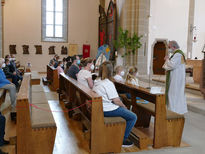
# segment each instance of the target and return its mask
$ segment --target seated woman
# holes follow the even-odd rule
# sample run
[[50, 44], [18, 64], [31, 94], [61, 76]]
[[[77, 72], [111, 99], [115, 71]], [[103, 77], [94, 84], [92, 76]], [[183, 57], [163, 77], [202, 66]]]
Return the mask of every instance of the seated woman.
[[114, 77], [115, 80], [119, 82], [123, 82], [124, 84], [124, 80], [123, 77], [125, 74], [125, 73], [122, 66], [117, 66], [115, 70], [115, 74], [116, 73]]
[[125, 119], [126, 121], [126, 128], [122, 147], [129, 147], [133, 145], [133, 143], [127, 139], [130, 133], [136, 122], [137, 118], [136, 114], [135, 114], [127, 109], [125, 105], [122, 102], [119, 97], [113, 82], [111, 80], [113, 72], [113, 67], [111, 62], [109, 62], [107, 61], [100, 65], [99, 72], [99, 77], [98, 82], [95, 83], [93, 89], [98, 95], [102, 96], [103, 104], [104, 117], [121, 117]]
[[0, 88], [8, 90], [10, 95], [11, 105], [12, 109], [11, 110], [11, 119], [14, 120], [16, 116], [15, 108], [16, 106], [16, 89], [15, 85], [8, 80], [7, 80], [5, 75], [2, 69], [2, 64], [4, 63], [4, 59], [2, 58], [0, 58]]
[[93, 60], [91, 58], [87, 58], [81, 61], [81, 62], [83, 69], [79, 71], [77, 78], [78, 81], [87, 87], [91, 88], [92, 90], [93, 86], [93, 83], [91, 71], [95, 70], [94, 69], [94, 67]]
[[56, 68], [58, 72], [58, 78], [60, 74], [60, 73], [64, 73], [64, 71], [62, 67], [63, 63], [64, 62], [60, 61], [58, 63], [58, 67]]

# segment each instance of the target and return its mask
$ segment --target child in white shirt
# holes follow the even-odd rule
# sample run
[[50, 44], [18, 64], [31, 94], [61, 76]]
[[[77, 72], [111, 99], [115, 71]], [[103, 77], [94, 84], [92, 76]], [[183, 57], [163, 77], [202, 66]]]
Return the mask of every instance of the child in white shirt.
[[125, 73], [122, 66], [117, 66], [115, 70], [116, 75], [114, 77], [115, 80], [119, 82], [123, 82], [124, 84], [124, 80], [123, 77], [125, 74]]
[[122, 102], [119, 97], [114, 84], [111, 80], [113, 71], [112, 63], [108, 61], [106, 61], [100, 65], [99, 72], [99, 78], [98, 82], [95, 83], [93, 89], [98, 95], [102, 96], [103, 104], [103, 108], [104, 116], [107, 117], [121, 117], [125, 119], [126, 121], [126, 128], [122, 147], [129, 147], [133, 145], [133, 143], [127, 139], [131, 131], [134, 126], [137, 119], [137, 118], [136, 114], [128, 110], [124, 104]]
[[88, 58], [81, 60], [81, 64], [83, 68], [84, 69], [80, 70], [77, 76], [77, 81], [86, 86], [87, 87], [92, 89], [93, 87], [93, 83], [91, 71], [94, 70], [94, 66], [93, 61], [91, 58]]

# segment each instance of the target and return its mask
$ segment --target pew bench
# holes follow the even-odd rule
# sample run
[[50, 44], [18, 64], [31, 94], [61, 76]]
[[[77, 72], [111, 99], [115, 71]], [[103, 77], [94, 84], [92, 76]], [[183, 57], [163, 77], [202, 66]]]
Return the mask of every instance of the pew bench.
[[[42, 87], [39, 85], [31, 85], [31, 74], [29, 73], [25, 73], [24, 76], [17, 98], [17, 149], [17, 153], [22, 154], [52, 154], [55, 140], [56, 132], [56, 126], [55, 122], [53, 118], [52, 112], [50, 112], [50, 108], [44, 92]], [[36, 93], [40, 93], [38, 92], [42, 93], [40, 100], [35, 98], [39, 98], [39, 96], [36, 96]]]
[[117, 153], [121, 152], [121, 148], [123, 141], [126, 124], [126, 122], [123, 118], [119, 117], [104, 117], [102, 102], [102, 97], [98, 95], [90, 89], [91, 88], [86, 87], [75, 80], [69, 77], [64, 74], [60, 74], [60, 80], [59, 78], [60, 87], [60, 92], [66, 95], [66, 97], [67, 101], [71, 104], [70, 109], [80, 106], [82, 107], [78, 108], [78, 112], [80, 112], [82, 116], [81, 120], [82, 126], [89, 130], [88, 131], [90, 137], [89, 141], [90, 145], [91, 154], [105, 153], [112, 152]]
[[[146, 149], [148, 145], [153, 145], [154, 148], [159, 148], [169, 146], [180, 146], [185, 120], [183, 115], [178, 114], [169, 110], [167, 110], [165, 102], [165, 95], [163, 94], [151, 94], [147, 89], [140, 87], [138, 88], [134, 86], [114, 81], [116, 89], [119, 90], [130, 93], [131, 95], [131, 99], [127, 99], [125, 94], [120, 95], [128, 107], [132, 105], [132, 111], [137, 114], [138, 119], [135, 125], [135, 127], [132, 131], [132, 139], [136, 139], [136, 143], [138, 144], [141, 149]], [[149, 104], [136, 103], [136, 97], [139, 97], [150, 102]], [[150, 121], [152, 115], [155, 119], [154, 120], [154, 127], [153, 129], [150, 125]]]
[[59, 87], [59, 84], [58, 73], [57, 69], [54, 68], [48, 65], [47, 66], [47, 82], [49, 83], [49, 87], [50, 87], [52, 91], [56, 91]]

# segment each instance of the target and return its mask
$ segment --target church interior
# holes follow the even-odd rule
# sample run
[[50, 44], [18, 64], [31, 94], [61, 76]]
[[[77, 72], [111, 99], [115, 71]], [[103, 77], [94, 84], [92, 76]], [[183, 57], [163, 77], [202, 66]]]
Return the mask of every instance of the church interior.
[[[5, 135], [3, 122], [0, 123], [0, 154], [89, 154], [112, 153], [165, 154], [205, 154], [205, 116], [205, 23], [203, 19], [205, 12], [205, 0], [199, 0], [73, 0], [0, 0], [1, 4], [0, 11], [0, 79], [0, 116], [5, 118]], [[111, 104], [123, 107], [119, 102], [123, 103], [125, 109], [136, 116], [136, 121], [130, 131], [129, 137], [125, 139], [125, 135], [128, 128], [128, 121], [122, 116], [106, 116], [105, 105], [106, 97]], [[110, 75], [109, 79], [119, 97], [117, 105], [115, 97], [110, 98], [114, 90], [104, 90], [108, 95], [100, 95], [98, 87]], [[13, 108], [11, 90], [1, 85], [6, 79], [15, 89], [15, 107]], [[173, 109], [171, 105], [173, 100], [180, 103], [184, 102], [185, 109]], [[137, 79], [135, 84], [128, 82], [129, 75]], [[119, 72], [123, 82], [119, 81], [114, 77]], [[179, 63], [173, 64], [179, 55]], [[8, 77], [7, 66], [11, 73]], [[80, 78], [85, 79], [82, 85]], [[175, 81], [176, 89], [172, 88]], [[79, 70], [73, 76], [73, 72]], [[134, 69], [134, 74], [130, 73]], [[6, 75], [1, 76], [1, 72]]]

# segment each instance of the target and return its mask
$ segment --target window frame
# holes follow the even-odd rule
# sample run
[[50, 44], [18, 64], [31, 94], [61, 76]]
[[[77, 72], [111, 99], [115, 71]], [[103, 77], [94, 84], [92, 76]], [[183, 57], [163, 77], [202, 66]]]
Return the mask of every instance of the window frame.
[[[60, 37], [46, 37], [46, 0], [42, 0], [41, 5], [42, 6], [41, 11], [41, 20], [42, 18], [41, 23], [42, 21], [41, 26], [41, 41], [44, 42], [68, 42], [68, 0], [62, 0], [63, 2], [63, 22], [62, 27], [63, 25], [62, 34], [64, 36]], [[55, 19], [54, 22], [54, 30], [56, 25], [55, 23]], [[54, 5], [57, 0], [52, 0], [54, 1]], [[54, 17], [56, 13], [54, 10]]]

